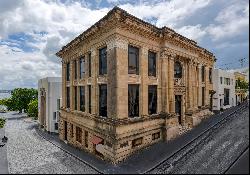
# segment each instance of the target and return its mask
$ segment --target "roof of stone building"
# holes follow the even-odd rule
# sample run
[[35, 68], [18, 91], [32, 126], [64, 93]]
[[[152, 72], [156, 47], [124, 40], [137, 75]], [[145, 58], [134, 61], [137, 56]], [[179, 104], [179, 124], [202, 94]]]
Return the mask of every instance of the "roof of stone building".
[[102, 27], [101, 26], [102, 22], [106, 21], [112, 14], [118, 12], [124, 16], [124, 17], [129, 18], [136, 22], [145, 26], [149, 28], [158, 34], [159, 37], [163, 35], [165, 32], [170, 33], [177, 37], [181, 40], [192, 45], [193, 46], [201, 50], [205, 53], [213, 57], [213, 54], [204, 48], [201, 47], [196, 44], [198, 43], [176, 32], [172, 29], [165, 26], [161, 28], [158, 27], [148, 22], [142, 20], [130, 14], [126, 11], [116, 6], [114, 8], [109, 11], [106, 15], [97, 22], [82, 33], [74, 39], [67, 44], [68, 45], [63, 46], [61, 50], [56, 53], [56, 55], [60, 57], [61, 53], [65, 51], [77, 44], [82, 40], [84, 40], [84, 38], [86, 38], [96, 30], [94, 29], [98, 29]]

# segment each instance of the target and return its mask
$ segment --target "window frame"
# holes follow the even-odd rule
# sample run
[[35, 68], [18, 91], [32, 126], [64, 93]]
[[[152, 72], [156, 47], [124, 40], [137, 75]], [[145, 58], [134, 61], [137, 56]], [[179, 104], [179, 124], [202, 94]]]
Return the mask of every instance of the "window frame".
[[[157, 114], [157, 108], [158, 104], [157, 101], [158, 103], [157, 92], [157, 85], [148, 85], [148, 113], [149, 115], [156, 114]], [[156, 92], [154, 93], [154, 97], [151, 98], [155, 98], [151, 101], [150, 100], [150, 92], [153, 93], [152, 91]], [[155, 102], [153, 103], [157, 106], [153, 107], [152, 108], [154, 109], [150, 109], [150, 105], [151, 107], [154, 100]]]
[[[100, 117], [104, 117], [106, 118], [107, 116], [107, 84], [99, 84], [99, 115]], [[105, 108], [103, 109], [101, 108], [102, 104], [100, 103], [102, 103], [101, 99], [103, 96], [106, 97], [106, 99], [104, 99], [106, 106], [102, 108]], [[106, 90], [104, 93], [104, 96], [103, 93], [102, 91]]]
[[[151, 76], [156, 77], [157, 75], [157, 53], [152, 51], [148, 51], [148, 76]], [[153, 65], [150, 64], [150, 60], [152, 60], [153, 64]]]
[[80, 111], [85, 112], [86, 110], [85, 104], [86, 106], [85, 97], [85, 86], [79, 86], [80, 95], [79, 93], [80, 97]]
[[80, 79], [83, 79], [85, 74], [85, 56], [83, 56], [81, 57], [80, 58], [79, 62], [80, 66], [79, 71], [80, 75], [79, 73], [80, 76]]
[[[128, 117], [131, 118], [139, 117], [140, 115], [140, 91], [139, 93], [140, 89], [140, 85], [138, 84], [128, 84]], [[134, 105], [129, 103], [131, 103], [130, 96], [131, 95], [133, 95], [129, 93], [136, 93], [132, 96], [135, 96], [135, 100], [134, 98], [132, 102], [133, 103], [136, 105], [139, 105], [136, 107], [130, 105]], [[136, 111], [135, 114], [132, 114], [131, 110], [134, 111]], [[132, 88], [131, 90], [129, 89]], [[134, 90], [132, 89], [135, 88]], [[136, 92], [133, 92], [134, 91]]]
[[[139, 75], [140, 68], [139, 67], [140, 51], [141, 50], [137, 47], [132, 45], [128, 45], [128, 74], [134, 74]], [[130, 66], [132, 63], [131, 64], [132, 60], [131, 62], [132, 58], [131, 59], [130, 54], [135, 54], [135, 59], [137, 59], [133, 62], [135, 62], [135, 66], [131, 66], [130, 68]], [[132, 67], [134, 68], [132, 69], [131, 67]], [[134, 51], [136, 52], [133, 52]]]
[[[183, 67], [180, 61], [175, 61], [174, 64], [174, 78], [178, 79], [183, 77]], [[181, 72], [177, 73], [177, 70]], [[177, 66], [178, 64], [178, 68]]]
[[[100, 48], [99, 51], [99, 75], [106, 75], [107, 73], [107, 46]], [[103, 54], [102, 51], [105, 50], [105, 51]]]

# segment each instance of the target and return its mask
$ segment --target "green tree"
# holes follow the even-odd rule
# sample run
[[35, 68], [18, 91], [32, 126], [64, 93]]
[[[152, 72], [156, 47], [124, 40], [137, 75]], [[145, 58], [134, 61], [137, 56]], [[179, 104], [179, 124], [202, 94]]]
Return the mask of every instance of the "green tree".
[[7, 119], [1, 118], [0, 119], [0, 128], [3, 128], [5, 124], [6, 120]]
[[32, 101], [28, 104], [28, 111], [27, 112], [28, 116], [33, 118], [36, 119], [38, 118], [38, 100], [36, 99]]
[[28, 108], [28, 104], [33, 100], [38, 98], [38, 92], [36, 89], [30, 88], [32, 89], [24, 88], [15, 88], [11, 93], [12, 96], [10, 98], [6, 99], [0, 100], [0, 104], [4, 105], [6, 106], [8, 110], [19, 111], [20, 114], [24, 108], [24, 112], [27, 112]]

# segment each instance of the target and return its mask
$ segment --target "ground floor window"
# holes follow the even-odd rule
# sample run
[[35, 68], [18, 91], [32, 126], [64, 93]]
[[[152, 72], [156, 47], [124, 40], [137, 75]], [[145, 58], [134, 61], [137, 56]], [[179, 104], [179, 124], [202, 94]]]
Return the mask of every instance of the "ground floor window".
[[134, 117], [139, 117], [139, 85], [128, 85], [128, 111], [129, 117], [133, 118]]
[[148, 113], [149, 115], [154, 114], [158, 113], [157, 112], [157, 86], [155, 85], [149, 85], [148, 88]]
[[224, 105], [229, 105], [229, 94], [230, 90], [228, 89], [224, 89]]
[[55, 130], [58, 130], [58, 123], [55, 123]]
[[206, 105], [205, 104], [205, 87], [202, 87], [202, 106]]
[[82, 140], [82, 129], [78, 127], [76, 127], [76, 141], [80, 142], [81, 144]]
[[142, 144], [143, 138], [142, 137], [132, 140], [132, 147], [138, 146]]
[[159, 132], [152, 134], [152, 140], [155, 140], [160, 138], [160, 132]]

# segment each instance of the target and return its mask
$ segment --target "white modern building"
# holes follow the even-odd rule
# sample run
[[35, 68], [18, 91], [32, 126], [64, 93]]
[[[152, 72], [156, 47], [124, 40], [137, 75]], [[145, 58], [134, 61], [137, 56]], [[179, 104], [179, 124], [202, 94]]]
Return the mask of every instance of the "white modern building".
[[45, 77], [47, 78], [40, 79], [38, 82], [38, 116], [40, 127], [43, 128], [50, 133], [58, 133], [59, 109], [60, 111], [61, 103], [61, 97], [62, 89], [61, 91], [62, 83], [62, 78], [60, 77]]
[[231, 107], [236, 105], [235, 94], [235, 77], [233, 72], [232, 74], [232, 72], [220, 69], [214, 69], [212, 77], [213, 77], [213, 90], [217, 92], [213, 95], [213, 110], [216, 111], [223, 110]]

